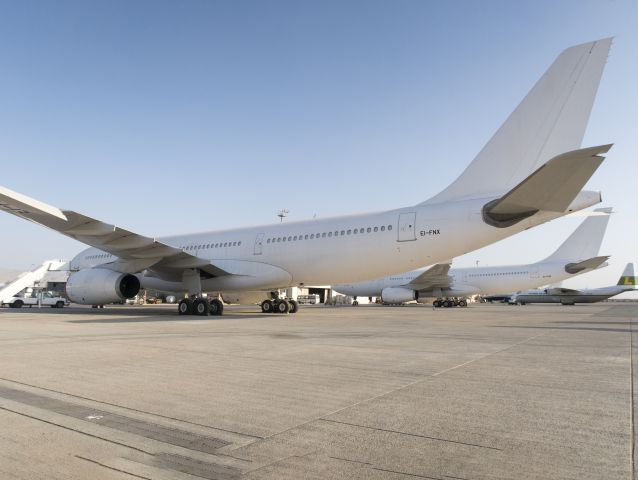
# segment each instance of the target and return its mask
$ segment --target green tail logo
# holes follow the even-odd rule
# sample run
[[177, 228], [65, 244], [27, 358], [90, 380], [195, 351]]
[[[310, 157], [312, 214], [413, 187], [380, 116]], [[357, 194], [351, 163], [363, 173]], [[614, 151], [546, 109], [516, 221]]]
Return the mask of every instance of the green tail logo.
[[622, 276], [619, 281], [617, 285], [624, 286], [634, 286], [638, 285], [637, 278], [636, 276]]

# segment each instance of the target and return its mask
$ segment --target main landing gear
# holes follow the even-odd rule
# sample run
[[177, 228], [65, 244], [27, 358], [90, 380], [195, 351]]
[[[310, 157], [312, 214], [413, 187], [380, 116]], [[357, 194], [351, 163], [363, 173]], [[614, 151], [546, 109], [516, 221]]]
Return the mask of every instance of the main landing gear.
[[187, 298], [181, 300], [178, 305], [178, 311], [179, 315], [191, 315], [206, 316], [210, 315], [221, 316], [223, 313], [223, 303], [217, 298], [210, 300], [200, 297], [198, 297], [193, 299]]
[[436, 299], [433, 303], [434, 308], [439, 308], [443, 307], [445, 308], [458, 307], [463, 307], [461, 308], [467, 307], [467, 302], [465, 299], [451, 298], [450, 299], [446, 298], [447, 299]]
[[262, 313], [267, 313], [292, 314], [297, 313], [299, 309], [299, 303], [295, 300], [288, 300], [279, 298], [277, 294], [271, 293], [271, 298], [265, 300], [261, 303], [261, 307]]

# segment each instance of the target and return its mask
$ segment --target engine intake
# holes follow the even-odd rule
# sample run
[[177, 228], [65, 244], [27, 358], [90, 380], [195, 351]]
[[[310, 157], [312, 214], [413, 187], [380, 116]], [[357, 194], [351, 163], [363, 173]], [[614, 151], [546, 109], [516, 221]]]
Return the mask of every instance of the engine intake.
[[79, 271], [71, 274], [68, 279], [66, 287], [67, 295], [72, 302], [89, 305], [102, 305], [117, 302], [126, 299], [132, 298], [140, 292], [140, 280], [135, 276], [130, 274], [126, 274], [102, 268], [93, 268]]
[[418, 299], [418, 292], [412, 289], [403, 287], [387, 287], [382, 290], [381, 295], [382, 302], [388, 304], [397, 304], [404, 303]]

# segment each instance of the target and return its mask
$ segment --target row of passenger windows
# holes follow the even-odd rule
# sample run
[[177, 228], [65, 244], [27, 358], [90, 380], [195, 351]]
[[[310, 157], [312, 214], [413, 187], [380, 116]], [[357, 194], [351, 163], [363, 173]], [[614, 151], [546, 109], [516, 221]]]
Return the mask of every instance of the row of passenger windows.
[[511, 272], [491, 273], [483, 273], [469, 274], [470, 277], [477, 277], [494, 276], [515, 275], [527, 274], [530, 272], [528, 271], [519, 271], [515, 272]]
[[113, 255], [111, 254], [98, 254], [100, 255], [95, 255], [87, 256], [86, 258], [90, 260], [95, 259], [101, 259], [113, 257]]
[[222, 242], [196, 245], [182, 246], [179, 247], [180, 249], [188, 251], [191, 250], [208, 249], [217, 248], [230, 247], [241, 246], [241, 241], [234, 241], [232, 242]]
[[392, 225], [387, 225], [389, 226], [359, 228], [329, 232], [325, 232], [314, 234], [297, 235], [285, 237], [274, 237], [268, 238], [266, 243], [275, 243], [306, 240], [320, 238], [326, 238], [357, 234], [370, 233], [388, 230], [388, 231], [392, 231]]

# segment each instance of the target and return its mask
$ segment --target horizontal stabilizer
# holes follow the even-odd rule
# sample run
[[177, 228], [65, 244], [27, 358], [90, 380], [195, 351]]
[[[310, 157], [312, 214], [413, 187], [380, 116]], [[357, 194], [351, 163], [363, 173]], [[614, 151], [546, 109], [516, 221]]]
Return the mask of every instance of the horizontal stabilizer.
[[582, 272], [586, 270], [590, 270], [595, 269], [599, 267], [605, 263], [610, 257], [608, 256], [598, 256], [580, 262], [574, 263], [570, 263], [565, 266], [565, 272], [572, 274], [577, 274]]
[[501, 228], [508, 227], [541, 211], [564, 212], [603, 161], [605, 157], [598, 155], [609, 151], [612, 144], [571, 151], [557, 156], [548, 161], [502, 197], [485, 205], [483, 209], [483, 217], [486, 223]]

